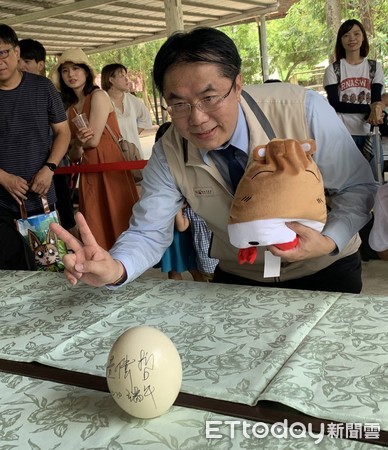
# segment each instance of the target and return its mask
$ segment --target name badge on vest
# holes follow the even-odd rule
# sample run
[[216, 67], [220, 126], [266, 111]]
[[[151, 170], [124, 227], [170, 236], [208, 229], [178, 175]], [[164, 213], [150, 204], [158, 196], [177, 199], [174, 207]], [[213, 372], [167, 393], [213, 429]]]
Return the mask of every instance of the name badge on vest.
[[203, 187], [199, 188], [194, 188], [194, 195], [197, 197], [207, 197], [214, 196], [213, 188], [211, 187]]

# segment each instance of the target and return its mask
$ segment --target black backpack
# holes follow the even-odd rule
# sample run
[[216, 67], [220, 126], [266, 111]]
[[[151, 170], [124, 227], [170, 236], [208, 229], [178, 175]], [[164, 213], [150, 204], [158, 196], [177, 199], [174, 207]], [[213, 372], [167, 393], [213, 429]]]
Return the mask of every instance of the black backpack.
[[[368, 59], [369, 69], [370, 80], [373, 82], [376, 72], [376, 60], [372, 60]], [[335, 61], [333, 64], [334, 73], [336, 74], [338, 84], [339, 84], [341, 79], [340, 72], [340, 61]]]

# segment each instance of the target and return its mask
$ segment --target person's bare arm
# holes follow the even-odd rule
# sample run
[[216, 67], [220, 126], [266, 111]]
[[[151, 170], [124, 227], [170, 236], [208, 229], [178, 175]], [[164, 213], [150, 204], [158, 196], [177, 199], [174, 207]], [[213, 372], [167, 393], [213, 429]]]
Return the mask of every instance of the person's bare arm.
[[27, 181], [21, 177], [11, 174], [1, 169], [0, 170], [0, 185], [4, 187], [6, 190], [17, 202], [20, 206], [22, 204], [22, 200], [26, 200], [27, 198], [26, 194], [29, 189], [29, 185]]
[[[66, 121], [51, 124], [54, 136], [51, 151], [47, 161], [58, 166], [62, 159], [67, 152], [70, 140], [70, 131], [67, 120]], [[53, 172], [48, 166], [43, 166], [34, 176], [31, 181], [30, 190], [40, 195], [46, 195], [52, 183]]]
[[102, 134], [104, 130], [108, 117], [109, 113], [113, 110], [113, 107], [109, 95], [105, 91], [99, 90], [92, 95], [90, 112], [89, 121], [90, 128], [93, 132], [92, 136], [84, 143], [83, 147], [86, 151], [89, 148], [93, 148], [97, 147], [100, 142]]
[[175, 225], [177, 230], [181, 232], [185, 231], [190, 225], [189, 219], [183, 213], [184, 208], [182, 208], [177, 214], [175, 218]]
[[69, 156], [73, 162], [77, 162], [82, 157], [83, 153], [89, 149], [93, 149], [99, 145], [109, 114], [113, 109], [111, 101], [108, 95], [105, 91], [99, 90], [93, 94], [91, 101], [91, 105], [89, 121], [89, 127], [78, 130], [76, 138], [72, 140], [71, 146], [69, 150]]

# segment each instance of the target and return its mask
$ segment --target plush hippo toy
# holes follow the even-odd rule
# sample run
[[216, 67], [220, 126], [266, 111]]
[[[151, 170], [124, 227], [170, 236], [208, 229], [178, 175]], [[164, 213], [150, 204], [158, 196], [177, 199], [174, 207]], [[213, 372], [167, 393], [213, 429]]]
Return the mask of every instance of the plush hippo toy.
[[274, 139], [266, 145], [255, 147], [245, 172], [237, 188], [230, 212], [228, 227], [229, 238], [232, 245], [240, 249], [238, 258], [241, 264], [245, 262], [253, 263], [256, 257], [257, 247], [275, 245], [284, 250], [290, 249], [298, 245], [298, 236], [291, 229], [286, 226], [287, 222], [295, 221], [321, 232], [325, 224], [327, 215], [323, 183], [321, 174], [311, 155], [316, 151], [316, 145], [314, 140], [299, 141], [291, 139]]

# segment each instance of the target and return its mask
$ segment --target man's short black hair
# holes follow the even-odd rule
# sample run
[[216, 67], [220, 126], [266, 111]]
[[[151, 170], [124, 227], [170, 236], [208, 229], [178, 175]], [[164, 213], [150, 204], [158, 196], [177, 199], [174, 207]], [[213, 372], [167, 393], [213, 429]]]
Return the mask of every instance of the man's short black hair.
[[0, 24], [0, 40], [4, 43], [12, 45], [14, 47], [18, 46], [18, 38], [15, 32], [12, 28], [5, 24]]
[[46, 51], [43, 45], [39, 41], [31, 39], [23, 39], [19, 41], [20, 53], [20, 57], [26, 60], [35, 60], [37, 63], [41, 61], [46, 61]]
[[198, 62], [216, 64], [219, 66], [221, 74], [225, 77], [234, 80], [241, 70], [241, 58], [235, 45], [232, 39], [222, 32], [214, 28], [201, 27], [196, 28], [189, 32], [177, 32], [172, 34], [160, 48], [155, 58], [153, 69], [153, 76], [155, 84], [159, 91], [163, 94], [164, 86], [164, 76], [167, 70], [172, 67], [181, 63], [194, 63]]

